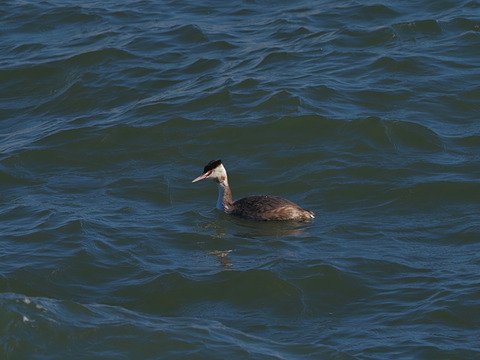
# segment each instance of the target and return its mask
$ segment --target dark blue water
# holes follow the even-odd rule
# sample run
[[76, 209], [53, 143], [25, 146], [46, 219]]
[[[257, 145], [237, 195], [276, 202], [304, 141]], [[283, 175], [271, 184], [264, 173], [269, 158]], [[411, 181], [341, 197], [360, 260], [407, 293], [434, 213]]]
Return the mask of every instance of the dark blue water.
[[[8, 1], [0, 3], [0, 359], [474, 359], [479, 357], [480, 300], [480, 122], [480, 4], [476, 1], [359, 2], [161, 1]], [[285, 197], [316, 213], [315, 221], [306, 223], [253, 222], [230, 217], [214, 209], [217, 191], [213, 182], [191, 183], [209, 160], [221, 158], [229, 173], [234, 199], [253, 194], [272, 194]]]

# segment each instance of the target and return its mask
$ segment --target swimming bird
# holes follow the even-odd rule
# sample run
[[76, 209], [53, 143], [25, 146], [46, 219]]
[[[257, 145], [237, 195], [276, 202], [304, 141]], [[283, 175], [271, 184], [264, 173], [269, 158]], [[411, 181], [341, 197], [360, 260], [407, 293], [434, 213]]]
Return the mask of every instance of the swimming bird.
[[308, 210], [302, 208], [298, 205], [290, 201], [277, 196], [265, 195], [259, 195], [249, 196], [233, 202], [231, 189], [229, 185], [227, 173], [225, 168], [220, 160], [212, 160], [204, 167], [203, 174], [193, 180], [192, 183], [205, 179], [212, 179], [216, 181], [219, 191], [216, 208], [228, 214], [250, 220], [259, 220], [263, 221], [276, 220], [289, 220], [306, 221], [314, 218], [314, 213]]

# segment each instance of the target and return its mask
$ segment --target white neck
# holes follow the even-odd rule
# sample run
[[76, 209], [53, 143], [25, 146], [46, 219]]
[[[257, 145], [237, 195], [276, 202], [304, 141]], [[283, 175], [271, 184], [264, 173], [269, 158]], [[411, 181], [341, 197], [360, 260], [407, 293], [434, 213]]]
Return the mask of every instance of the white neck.
[[219, 191], [217, 200], [216, 204], [216, 208], [221, 211], [225, 211], [224, 205], [223, 204], [223, 200], [225, 189], [224, 185], [220, 183], [217, 183], [218, 189]]
[[217, 209], [221, 211], [228, 212], [231, 210], [231, 206], [233, 202], [232, 199], [231, 191], [228, 182], [226, 178], [221, 181], [222, 182], [217, 182], [219, 192], [218, 195], [216, 206]]

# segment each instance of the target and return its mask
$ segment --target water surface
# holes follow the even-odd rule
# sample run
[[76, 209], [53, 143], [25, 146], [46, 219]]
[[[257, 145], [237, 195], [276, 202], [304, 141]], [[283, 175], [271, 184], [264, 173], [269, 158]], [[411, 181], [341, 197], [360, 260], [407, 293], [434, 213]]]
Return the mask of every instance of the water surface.
[[[49, 1], [6, 1], [1, 4], [0, 63], [0, 305], [1, 359], [97, 358], [102, 359], [389, 359], [472, 359], [478, 357], [479, 305], [480, 102], [478, 52], [480, 41], [480, 7], [476, 1], [343, 2], [173, 1]], [[209, 160], [221, 158], [228, 169], [235, 199], [252, 194], [273, 194], [288, 198], [317, 213], [315, 221], [301, 224], [249, 222], [214, 211], [217, 190], [212, 182], [191, 183]]]

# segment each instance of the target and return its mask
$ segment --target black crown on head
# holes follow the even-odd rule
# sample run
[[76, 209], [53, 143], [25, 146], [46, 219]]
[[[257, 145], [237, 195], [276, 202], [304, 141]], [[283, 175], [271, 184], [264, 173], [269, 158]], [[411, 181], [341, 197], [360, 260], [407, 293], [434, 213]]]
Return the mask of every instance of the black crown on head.
[[204, 168], [203, 174], [204, 173], [206, 173], [214, 169], [220, 165], [222, 164], [221, 160], [211, 160]]

